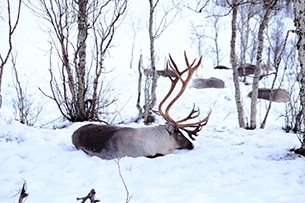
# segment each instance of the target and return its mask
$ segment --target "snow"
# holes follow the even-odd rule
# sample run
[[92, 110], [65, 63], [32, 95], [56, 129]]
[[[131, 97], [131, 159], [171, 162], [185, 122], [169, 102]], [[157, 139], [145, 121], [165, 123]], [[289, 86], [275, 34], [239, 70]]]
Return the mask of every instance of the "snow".
[[[37, 20], [24, 6], [22, 16], [14, 41], [15, 46], [18, 51], [17, 68], [20, 73], [20, 79], [35, 104], [42, 107], [42, 111], [34, 127], [25, 126], [15, 120], [16, 116], [12, 104], [16, 94], [12, 82], [12, 72], [9, 65], [4, 69], [3, 96], [3, 104], [0, 110], [0, 202], [17, 202], [19, 191], [25, 181], [29, 195], [26, 201], [31, 203], [46, 202], [76, 202], [76, 197], [86, 196], [91, 189], [95, 189], [97, 198], [104, 202], [125, 202], [127, 195], [124, 182], [131, 197], [130, 202], [142, 203], [153, 202], [164, 203], [175, 202], [305, 202], [305, 170], [305, 158], [296, 155], [289, 151], [292, 148], [298, 148], [300, 144], [295, 134], [283, 132], [285, 107], [284, 103], [274, 103], [265, 129], [247, 130], [238, 127], [231, 70], [213, 70], [213, 60], [208, 56], [204, 56], [202, 66], [196, 75], [206, 78], [213, 76], [224, 80], [226, 84], [225, 89], [196, 89], [189, 87], [170, 112], [175, 119], [186, 116], [194, 103], [200, 108], [202, 118], [211, 109], [212, 113], [208, 123], [199, 134], [193, 150], [181, 150], [169, 155], [153, 159], [143, 157], [133, 158], [127, 157], [116, 160], [102, 160], [97, 157], [91, 157], [80, 151], [76, 150], [71, 141], [71, 136], [74, 130], [87, 123], [70, 123], [59, 118], [60, 114], [52, 101], [41, 94], [39, 87], [49, 92], [49, 63], [47, 35], [37, 24]], [[139, 54], [143, 48], [144, 64], [148, 65], [148, 43], [145, 30], [146, 23], [141, 21], [141, 31], [137, 34], [133, 69], [129, 68], [130, 56], [130, 43], [133, 37], [133, 30], [129, 31], [127, 36], [119, 35], [110, 57], [107, 61], [114, 70], [107, 76], [119, 99], [115, 107], [119, 113], [115, 116], [111, 113], [106, 119], [116, 124], [123, 122], [123, 126], [141, 127], [145, 125], [129, 122], [137, 116], [136, 101], [138, 76], [136, 66]], [[197, 16], [191, 16], [188, 10], [185, 18], [180, 18], [179, 22], [169, 27], [165, 35], [160, 38], [157, 45], [158, 69], [163, 69], [164, 59], [170, 52], [178, 65], [184, 67], [183, 52], [185, 49], [190, 60], [197, 57], [197, 47], [190, 38], [189, 25], [191, 19], [197, 19], [192, 22], [202, 23]], [[158, 101], [167, 93], [169, 82], [167, 78], [159, 78], [157, 91]], [[247, 117], [250, 115], [250, 99], [245, 97], [252, 87], [241, 85], [242, 99]], [[258, 123], [262, 120], [266, 110], [267, 102], [258, 100]], [[222, 34], [222, 39], [229, 45], [230, 28]], [[145, 16], [145, 14], [127, 15], [125, 20], [130, 22], [137, 16]], [[228, 54], [223, 61], [224, 65], [230, 66]], [[181, 31], [185, 36], [177, 34], [182, 22], [184, 27]], [[127, 23], [120, 29], [127, 30], [131, 25]], [[155, 125], [164, 123], [163, 119], [158, 118]], [[261, 85], [268, 85], [270, 81], [266, 79]], [[285, 17], [285, 24], [289, 25], [289, 20]], [[230, 27], [229, 18], [226, 26]], [[229, 46], [222, 49], [229, 50]]]

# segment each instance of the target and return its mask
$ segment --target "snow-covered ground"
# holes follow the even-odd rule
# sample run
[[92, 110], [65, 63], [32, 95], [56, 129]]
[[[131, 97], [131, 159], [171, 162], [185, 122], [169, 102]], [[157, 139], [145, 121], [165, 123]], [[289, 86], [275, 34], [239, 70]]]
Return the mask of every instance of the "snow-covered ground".
[[[38, 87], [48, 91], [49, 45], [47, 36], [37, 24], [37, 20], [24, 6], [21, 19], [14, 41], [15, 48], [18, 50], [17, 63], [20, 79], [34, 103], [43, 109], [34, 128], [17, 123], [12, 101], [16, 98], [12, 80], [12, 73], [10, 65], [6, 66], [2, 90], [3, 104], [0, 110], [0, 202], [17, 202], [19, 192], [23, 183], [27, 182], [28, 202], [34, 203], [43, 202], [76, 202], [76, 197], [84, 197], [93, 187], [100, 202], [125, 202], [127, 194], [123, 181], [124, 180], [132, 202], [140, 203], [155, 202], [161, 203], [182, 202], [305, 202], [305, 158], [293, 154], [289, 150], [300, 145], [296, 135], [283, 132], [285, 103], [274, 103], [265, 129], [247, 130], [238, 127], [231, 70], [214, 70], [211, 56], [204, 55], [202, 66], [196, 75], [204, 78], [215, 77], [223, 79], [226, 83], [224, 89], [196, 89], [188, 87], [180, 100], [173, 106], [172, 117], [181, 118], [188, 114], [194, 103], [200, 108], [202, 118], [212, 108], [212, 114], [208, 123], [199, 134], [193, 150], [181, 150], [169, 155], [154, 159], [125, 157], [119, 160], [102, 160], [96, 157], [90, 157], [81, 151], [76, 150], [71, 141], [72, 132], [86, 123], [69, 123], [57, 118], [61, 117], [53, 101], [43, 96]], [[134, 127], [143, 127], [142, 123], [130, 123], [137, 115], [136, 103], [137, 87], [137, 64], [139, 54], [142, 50], [146, 66], [148, 61], [147, 23], [143, 20], [141, 29], [137, 32], [134, 59], [134, 67], [130, 69], [131, 45], [134, 35], [130, 23], [137, 18], [147, 19], [145, 11], [136, 15], [131, 10], [122, 27], [107, 63], [115, 70], [106, 75], [119, 99], [115, 107], [118, 114], [109, 114], [108, 121]], [[203, 16], [186, 11], [157, 41], [158, 69], [162, 69], [165, 58], [169, 52], [180, 67], [184, 68], [183, 51], [187, 51], [189, 59], [198, 58], [197, 47], [191, 40], [191, 23], [205, 23]], [[223, 64], [229, 66], [229, 43], [230, 29], [224, 26], [221, 31], [224, 58]], [[241, 84], [242, 100], [245, 110], [245, 114], [249, 119], [250, 111], [250, 99], [245, 97], [252, 87]], [[167, 78], [159, 78], [157, 91], [158, 101], [162, 99], [170, 86]], [[263, 119], [267, 105], [266, 101], [258, 101], [258, 123]], [[267, 78], [262, 82], [262, 86], [270, 84]], [[5, 3], [1, 2], [1, 12], [5, 11]], [[159, 117], [155, 125], [165, 123]], [[230, 27], [228, 18], [225, 26]], [[285, 19], [291, 25], [293, 20]], [[0, 36], [4, 32], [0, 26]]]

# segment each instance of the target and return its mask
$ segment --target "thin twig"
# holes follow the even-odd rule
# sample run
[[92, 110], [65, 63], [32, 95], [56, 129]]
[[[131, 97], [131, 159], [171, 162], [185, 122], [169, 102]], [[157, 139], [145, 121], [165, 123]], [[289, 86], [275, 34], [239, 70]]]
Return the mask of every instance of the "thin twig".
[[23, 202], [23, 198], [24, 199], [30, 194], [26, 193], [26, 183], [27, 182], [23, 183], [23, 186], [20, 193], [18, 203], [22, 203]]
[[88, 194], [87, 196], [79, 198], [78, 197], [75, 199], [80, 200], [82, 200], [81, 203], [84, 203], [88, 200], [86, 199], [90, 199], [90, 203], [100, 202], [100, 200], [95, 200], [95, 195], [96, 193], [94, 189], [91, 189], [91, 190]]
[[126, 203], [129, 203], [132, 197], [132, 195], [130, 196], [128, 188], [126, 183], [122, 175], [120, 166], [119, 159], [117, 159], [116, 161], [115, 159], [116, 165], [117, 163], [119, 175], [124, 186], [126, 193]]

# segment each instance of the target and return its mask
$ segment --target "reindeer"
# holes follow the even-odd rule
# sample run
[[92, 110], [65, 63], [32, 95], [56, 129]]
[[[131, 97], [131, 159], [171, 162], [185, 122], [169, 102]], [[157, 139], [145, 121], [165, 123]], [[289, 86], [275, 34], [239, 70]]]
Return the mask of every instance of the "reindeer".
[[242, 64], [238, 67], [237, 72], [238, 70], [238, 76], [243, 77], [241, 76], [246, 76], [253, 75], [255, 71], [256, 67], [254, 64], [244, 63], [246, 64]]
[[[190, 65], [185, 52], [184, 53], [185, 60], [187, 68], [180, 72], [170, 54], [167, 64], [175, 73], [176, 77], [168, 77], [171, 81], [171, 86], [168, 93], [160, 103], [158, 107], [158, 111], [153, 111], [157, 114], [161, 116], [165, 119], [166, 123], [162, 125], [156, 126], [136, 128], [115, 126], [111, 125], [89, 124], [81, 127], [74, 132], [72, 136], [72, 142], [78, 150], [80, 149], [92, 156], [97, 156], [103, 159], [113, 159], [127, 156], [132, 157], [146, 156], [152, 158], [172, 153], [174, 150], [185, 149], [193, 150], [194, 146], [191, 140], [195, 140], [194, 136], [198, 136], [198, 132], [207, 124], [211, 111], [208, 114], [205, 118], [198, 121], [189, 121], [196, 118], [200, 115], [199, 109], [195, 109], [195, 104], [189, 114], [189, 115], [184, 118], [179, 120], [175, 120], [169, 115], [169, 111], [172, 106], [179, 98], [185, 90], [187, 85], [196, 69], [201, 65], [202, 55], [199, 60], [195, 65], [196, 58]], [[165, 113], [162, 109], [164, 104], [172, 94], [179, 80], [182, 83], [181, 88], [177, 94], [169, 103], [165, 109]], [[185, 79], [182, 77], [186, 72], [187, 74]], [[183, 133], [184, 131], [188, 136], [187, 138]]]
[[[238, 72], [238, 76], [240, 77], [244, 77], [243, 82], [246, 82], [246, 76], [253, 75], [255, 71], [256, 67], [256, 65], [248, 63], [244, 63], [239, 66], [237, 70]], [[260, 74], [260, 80], [264, 77], [268, 76], [272, 74], [276, 74], [273, 72], [274, 73], [269, 73], [269, 71], [272, 71], [272, 67], [268, 65], [263, 63], [262, 65], [261, 63]]]
[[[278, 88], [280, 89], [275, 89], [271, 90], [270, 88], [258, 88], [258, 98], [261, 99], [270, 100], [274, 102], [289, 102], [290, 100], [290, 95], [288, 91], [284, 89]], [[253, 91], [249, 92], [247, 96], [250, 97], [252, 97], [252, 92]]]
[[207, 79], [200, 78], [196, 79], [193, 80], [192, 87], [199, 89], [206, 88], [224, 88], [225, 84], [224, 81], [218, 78], [212, 77], [211, 77]]
[[223, 65], [218, 65], [213, 68], [215, 69], [219, 69], [226, 70], [230, 70], [232, 69], [228, 67]]
[[[164, 70], [156, 70], [156, 73], [159, 78], [159, 76], [166, 77], [176, 77], [176, 73], [173, 71], [167, 68]], [[152, 77], [152, 70], [150, 69], [144, 69], [144, 75], [147, 77]]]

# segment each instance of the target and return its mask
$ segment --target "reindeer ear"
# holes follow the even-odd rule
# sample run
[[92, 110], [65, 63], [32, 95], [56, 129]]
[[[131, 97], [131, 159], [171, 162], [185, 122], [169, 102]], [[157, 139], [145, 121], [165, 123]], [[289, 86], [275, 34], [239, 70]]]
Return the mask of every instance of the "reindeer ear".
[[175, 133], [173, 132], [177, 129], [176, 128], [172, 123], [168, 122], [166, 122], [165, 126], [167, 131], [170, 133]]

